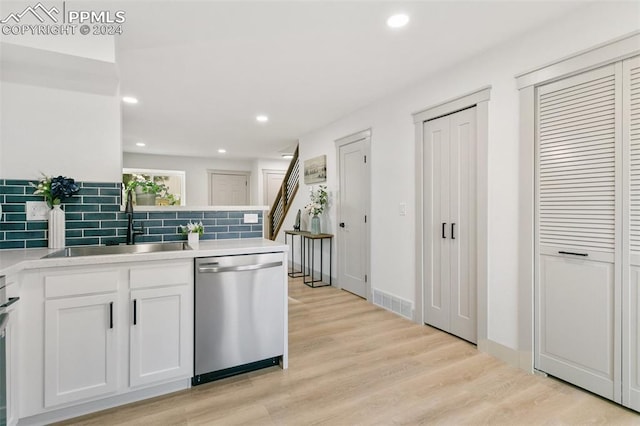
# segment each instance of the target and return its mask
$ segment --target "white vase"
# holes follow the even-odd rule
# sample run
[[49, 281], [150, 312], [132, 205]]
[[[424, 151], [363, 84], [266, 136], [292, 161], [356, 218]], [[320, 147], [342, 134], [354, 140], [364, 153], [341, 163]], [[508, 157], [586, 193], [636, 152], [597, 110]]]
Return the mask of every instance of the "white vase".
[[54, 205], [52, 209], [49, 211], [48, 232], [48, 247], [54, 249], [65, 248], [65, 214], [60, 205]]
[[196, 249], [198, 249], [199, 245], [199, 233], [195, 232], [196, 233], [188, 233], [188, 244], [191, 248]]

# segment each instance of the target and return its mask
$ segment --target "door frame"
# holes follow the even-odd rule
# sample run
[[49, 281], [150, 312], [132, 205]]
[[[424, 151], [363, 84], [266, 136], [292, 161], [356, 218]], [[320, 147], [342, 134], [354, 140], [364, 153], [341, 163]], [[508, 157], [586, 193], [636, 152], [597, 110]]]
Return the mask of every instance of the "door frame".
[[430, 246], [427, 242], [433, 239], [429, 228], [425, 239], [424, 212], [432, 208], [430, 196], [425, 196], [424, 178], [425, 172], [423, 141], [423, 122], [476, 106], [476, 138], [477, 142], [476, 163], [476, 238], [477, 280], [477, 346], [480, 351], [491, 353], [501, 348], [491, 348], [488, 338], [488, 292], [487, 288], [488, 274], [488, 106], [492, 86], [486, 86], [472, 92], [435, 105], [413, 114], [415, 128], [416, 208], [416, 244], [415, 323], [425, 325], [424, 304], [424, 277], [431, 271], [425, 271], [424, 257], [431, 253]]
[[587, 71], [635, 56], [640, 54], [640, 33], [634, 32], [572, 55], [562, 58], [552, 63], [515, 76], [519, 97], [520, 124], [519, 129], [519, 249], [518, 262], [519, 266], [518, 279], [518, 349], [520, 356], [520, 368], [530, 372], [534, 372], [534, 339], [536, 326], [534, 289], [537, 276], [536, 272], [535, 233], [535, 155], [536, 137], [535, 126], [536, 90], [537, 86]]
[[247, 205], [251, 205], [251, 172], [249, 171], [230, 170], [214, 169], [207, 169], [208, 183], [208, 204], [212, 206], [212, 193], [213, 189], [211, 181], [212, 175], [219, 174], [244, 175], [247, 179]]
[[[336, 152], [336, 173], [337, 177], [336, 212], [336, 223], [341, 216], [341, 209], [339, 193], [341, 189], [339, 185], [341, 181], [340, 168], [340, 147], [363, 140], [364, 142], [364, 152], [367, 160], [365, 170], [365, 185], [367, 189], [365, 192], [365, 212], [367, 219], [365, 228], [365, 266], [365, 274], [367, 278], [365, 282], [366, 300], [371, 304], [373, 299], [372, 295], [371, 286], [372, 280], [370, 268], [371, 251], [370, 236], [371, 212], [371, 140], [372, 130], [369, 128], [343, 137], [335, 140]], [[341, 267], [340, 260], [340, 251], [339, 236], [336, 234], [336, 274], [338, 278], [336, 287], [342, 289], [339, 272]]]

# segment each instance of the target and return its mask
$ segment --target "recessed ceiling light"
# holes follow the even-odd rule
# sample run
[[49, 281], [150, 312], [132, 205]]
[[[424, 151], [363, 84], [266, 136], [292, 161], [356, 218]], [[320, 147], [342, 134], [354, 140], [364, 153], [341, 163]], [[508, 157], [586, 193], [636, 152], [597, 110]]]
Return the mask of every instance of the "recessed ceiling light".
[[392, 28], [400, 28], [406, 26], [409, 21], [409, 16], [405, 14], [397, 14], [390, 16], [387, 20], [387, 25]]
[[138, 103], [138, 99], [134, 97], [130, 96], [124, 96], [123, 98], [122, 96], [122, 101], [129, 104], [136, 104]]
[[143, 142], [138, 142], [137, 141], [136, 146], [140, 147], [144, 147], [147, 145]]
[[268, 121], [268, 117], [265, 115], [258, 115], [257, 117], [256, 115], [256, 120], [259, 122], [263, 123]]
[[218, 153], [219, 153], [223, 154], [227, 152], [226, 149], [218, 149]]
[[282, 154], [282, 158], [285, 159], [291, 159], [293, 158], [293, 154]]

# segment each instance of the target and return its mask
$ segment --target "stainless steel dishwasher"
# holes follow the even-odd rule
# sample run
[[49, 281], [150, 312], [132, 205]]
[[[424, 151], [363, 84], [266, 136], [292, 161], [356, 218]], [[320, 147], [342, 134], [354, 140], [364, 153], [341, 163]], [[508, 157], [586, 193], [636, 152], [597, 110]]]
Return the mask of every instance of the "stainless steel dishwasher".
[[264, 253], [241, 255], [200, 258], [195, 259], [195, 304], [194, 375], [191, 385], [197, 385], [213, 380], [272, 365], [277, 365], [284, 352], [285, 276], [282, 253]]

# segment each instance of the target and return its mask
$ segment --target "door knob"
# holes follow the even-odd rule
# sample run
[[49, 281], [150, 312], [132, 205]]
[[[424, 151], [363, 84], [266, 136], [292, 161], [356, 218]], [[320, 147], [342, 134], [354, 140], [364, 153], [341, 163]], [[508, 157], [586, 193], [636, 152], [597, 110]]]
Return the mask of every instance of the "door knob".
[[340, 224], [339, 222], [339, 226], [342, 228], [345, 228], [345, 224], [346, 223], [342, 222]]

